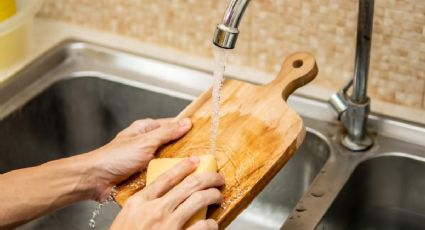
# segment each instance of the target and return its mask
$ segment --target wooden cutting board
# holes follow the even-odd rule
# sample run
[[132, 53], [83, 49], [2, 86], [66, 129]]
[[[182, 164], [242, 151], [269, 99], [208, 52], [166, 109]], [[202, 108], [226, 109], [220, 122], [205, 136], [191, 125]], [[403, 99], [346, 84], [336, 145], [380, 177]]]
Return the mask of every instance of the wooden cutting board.
[[[225, 228], [255, 197], [284, 165], [298, 148], [304, 139], [305, 133], [303, 122], [299, 115], [286, 104], [287, 97], [294, 91], [314, 79], [318, 71], [314, 57], [308, 53], [299, 52], [291, 55], [282, 64], [280, 72], [274, 81], [266, 85], [261, 86], [235, 80], [227, 80], [223, 83], [220, 112], [220, 124], [218, 134], [216, 157], [219, 171], [225, 178], [225, 185], [221, 189], [224, 196], [224, 203], [219, 207], [210, 207], [208, 217], [217, 220], [221, 229]], [[178, 117], [190, 117], [193, 123], [192, 129], [182, 138], [161, 148], [157, 154], [158, 157], [188, 157], [186, 156], [208, 154], [210, 145], [211, 113], [212, 101], [210, 88], [180, 113]], [[128, 197], [144, 187], [146, 171], [134, 176], [118, 187], [115, 197], [116, 202], [122, 206]]]

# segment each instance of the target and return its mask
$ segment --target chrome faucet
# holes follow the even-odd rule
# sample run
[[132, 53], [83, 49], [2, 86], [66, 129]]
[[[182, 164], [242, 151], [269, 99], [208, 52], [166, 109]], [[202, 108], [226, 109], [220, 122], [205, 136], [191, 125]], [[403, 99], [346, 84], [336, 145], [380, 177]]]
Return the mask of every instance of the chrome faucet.
[[[373, 145], [373, 141], [367, 133], [367, 119], [370, 108], [370, 100], [367, 94], [367, 83], [369, 67], [374, 7], [374, 0], [359, 0], [359, 2], [356, 47], [355, 60], [354, 77], [338, 92], [331, 96], [329, 100], [330, 104], [338, 112], [338, 118], [344, 125], [346, 132], [341, 139], [341, 143], [347, 148], [352, 151], [365, 151]], [[226, 49], [234, 49], [239, 32], [238, 27], [245, 10], [251, 0], [230, 0], [221, 23], [217, 25], [212, 42], [217, 46]], [[352, 94], [348, 96], [348, 91], [352, 86]]]
[[242, 17], [248, 4], [251, 0], [230, 0], [230, 1], [224, 14], [222, 22], [218, 24], [214, 34], [213, 42], [216, 46], [227, 49], [233, 49], [235, 46], [239, 32], [238, 27]]
[[[350, 150], [355, 151], [362, 151], [366, 150], [372, 146], [373, 142], [371, 138], [367, 133], [367, 120], [370, 109], [370, 100], [367, 94], [367, 84], [369, 68], [371, 43], [373, 22], [374, 4], [374, 0], [360, 0], [359, 3], [356, 46], [354, 73], [354, 77], [338, 92], [332, 95], [329, 101], [333, 108], [337, 111], [339, 120], [342, 121], [347, 131], [341, 140], [343, 145]], [[352, 85], [352, 93], [350, 96], [346, 93]]]

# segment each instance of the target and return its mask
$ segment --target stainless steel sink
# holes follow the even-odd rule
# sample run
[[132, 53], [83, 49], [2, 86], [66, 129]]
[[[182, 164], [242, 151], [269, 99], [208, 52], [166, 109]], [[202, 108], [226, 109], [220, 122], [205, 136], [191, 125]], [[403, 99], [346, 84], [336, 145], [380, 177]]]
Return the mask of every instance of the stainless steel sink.
[[47, 161], [88, 151], [101, 146], [113, 138], [118, 131], [126, 127], [133, 121], [137, 119], [150, 117], [155, 118], [176, 116], [190, 101], [163, 94], [94, 77], [81, 77], [79, 78], [71, 78], [58, 81], [0, 122], [0, 149], [2, 150], [0, 170], [1, 173], [18, 168], [33, 166]]
[[[149, 117], [154, 118], [173, 116], [211, 85], [211, 73], [146, 57], [138, 56], [82, 42], [68, 40], [59, 44], [13, 77], [0, 84], [0, 172], [36, 165], [47, 161], [88, 151], [107, 142], [120, 130], [136, 119]], [[366, 153], [351, 153], [342, 148], [337, 140], [341, 134], [341, 129], [334, 114], [325, 102], [294, 95], [289, 98], [289, 104], [302, 116], [309, 131], [301, 148], [252, 203], [228, 228], [233, 229], [325, 229], [349, 223], [351, 228], [366, 226], [351, 224], [360, 220], [367, 224], [370, 212], [380, 204], [392, 204], [403, 211], [402, 215], [413, 212], [418, 215], [425, 215], [423, 209], [416, 209], [409, 203], [423, 204], [424, 186], [420, 176], [424, 171], [422, 159], [425, 155], [425, 127], [376, 115], [370, 115], [371, 128], [375, 133], [376, 145]], [[82, 202], [62, 209], [50, 215], [32, 221], [18, 229], [88, 229], [88, 223], [92, 212], [98, 205], [94, 202]], [[96, 222], [97, 229], [107, 229], [119, 210], [116, 205], [111, 204], [104, 207]], [[379, 175], [383, 174], [397, 179], [394, 184], [386, 183], [388, 189], [377, 187], [374, 183], [383, 183]], [[384, 219], [395, 215], [392, 209], [386, 214], [371, 217]], [[382, 195], [382, 203], [370, 199]], [[347, 208], [357, 199], [354, 210]], [[387, 195], [386, 190], [396, 191], [393, 196]], [[353, 193], [353, 188], [362, 189], [362, 193]], [[401, 200], [404, 195], [413, 197]], [[339, 220], [340, 225], [335, 225], [335, 219]], [[421, 183], [421, 190], [416, 185]]]
[[[112, 139], [117, 132], [127, 126], [136, 119], [150, 117], [156, 118], [174, 116], [190, 102], [179, 98], [98, 78], [94, 77], [83, 77], [79, 78], [69, 78], [58, 81], [36, 96], [20, 108], [0, 121], [0, 148], [2, 152], [0, 156], [0, 173], [19, 168], [37, 165], [48, 161], [81, 153], [99, 147]], [[34, 221], [19, 229], [52, 229], [56, 228], [73, 229], [88, 229], [88, 221], [97, 205], [96, 202], [81, 202], [58, 211], [52, 214]], [[107, 229], [120, 209], [115, 204], [103, 207], [102, 213], [97, 220], [97, 229]]]
[[390, 153], [390, 154], [367, 160], [358, 165], [354, 172], [343, 188], [326, 214], [317, 229], [368, 229], [372, 230], [377, 229], [399, 230], [410, 229], [425, 229], [425, 158], [414, 158], [402, 153]]
[[237, 218], [227, 229], [236, 230], [242, 229], [246, 230], [269, 229], [279, 229], [288, 216], [294, 208], [302, 196], [306, 191], [327, 160], [330, 154], [330, 149], [325, 140], [313, 132], [308, 132], [305, 140], [295, 156], [291, 158], [285, 167], [280, 171], [260, 194], [256, 198], [245, 211], [240, 214]]

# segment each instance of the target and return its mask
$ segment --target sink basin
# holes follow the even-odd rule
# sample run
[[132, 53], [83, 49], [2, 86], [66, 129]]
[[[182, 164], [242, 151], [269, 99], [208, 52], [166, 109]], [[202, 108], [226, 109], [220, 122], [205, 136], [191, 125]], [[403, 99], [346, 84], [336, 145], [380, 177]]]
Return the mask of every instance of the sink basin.
[[[118, 131], [126, 127], [135, 119], [171, 117], [176, 115], [191, 101], [95, 77], [80, 77], [62, 80], [54, 84], [28, 102], [21, 108], [4, 119], [0, 123], [0, 130], [5, 130], [0, 135], [0, 149], [2, 149], [0, 172], [3, 173], [14, 169], [33, 166], [52, 160], [88, 151], [101, 146], [111, 140]], [[231, 227], [252, 226], [252, 220], [258, 221], [257, 226], [271, 227], [275, 229], [280, 226], [326, 161], [329, 154], [329, 149], [324, 141], [316, 135], [309, 132], [304, 143], [296, 156], [292, 158], [285, 169], [281, 171], [251, 205]], [[81, 202], [34, 221], [26, 225], [21, 229], [47, 228], [66, 222], [69, 218], [73, 219], [70, 229], [86, 226], [93, 210], [96, 206], [95, 202]], [[115, 205], [104, 209], [97, 222], [98, 226], [108, 227], [118, 210]], [[275, 219], [264, 222], [272, 213]], [[261, 212], [264, 207], [268, 207], [269, 213]], [[277, 208], [279, 213], [273, 212]], [[15, 133], [12, 138], [11, 132]], [[255, 219], [250, 218], [254, 215]]]
[[328, 145], [322, 138], [311, 132], [307, 132], [305, 140], [300, 148], [297, 152], [288, 162], [285, 166], [272, 180], [266, 187], [254, 200], [246, 210], [245, 209], [227, 229], [236, 230], [242, 229], [246, 230], [269, 229], [279, 229], [296, 205], [302, 196], [307, 190], [314, 179], [328, 159], [330, 150]]
[[355, 230], [365, 229], [372, 230], [385, 229], [389, 230], [420, 229], [425, 229], [425, 158], [421, 159], [413, 159], [408, 157], [396, 156], [385, 156], [368, 160], [362, 163], [358, 166], [325, 215], [317, 229], [351, 229]]
[[[59, 81], [38, 95], [18, 110], [0, 122], [0, 130], [4, 130], [0, 135], [0, 149], [2, 149], [0, 173], [4, 173], [13, 169], [37, 165], [52, 160], [88, 151], [106, 144], [122, 129], [126, 127], [136, 119], [170, 117], [175, 116], [190, 102], [178, 98], [93, 77], [84, 77]], [[13, 136], [9, 135], [13, 132]]]
[[[0, 122], [0, 148], [3, 152], [0, 156], [0, 172], [2, 173], [19, 168], [33, 166], [52, 160], [70, 156], [97, 148], [111, 140], [118, 131], [126, 127], [134, 120], [149, 117], [153, 118], [170, 117], [177, 115], [190, 101], [159, 93], [93, 77], [81, 77], [68, 79], [57, 82], [35, 97], [18, 110], [8, 116]], [[86, 229], [92, 213], [97, 206], [96, 202], [81, 202], [34, 221], [19, 229], [50, 229], [54, 226], [59, 226], [66, 229]], [[119, 210], [115, 204], [102, 209], [102, 213], [97, 220], [98, 228], [107, 229]]]
[[[18, 168], [37, 165], [48, 161], [89, 151], [110, 141], [118, 131], [126, 127], [135, 119], [169, 117], [177, 115], [182, 109], [211, 85], [211, 73], [149, 57], [138, 56], [83, 42], [70, 40], [60, 43], [14, 76], [0, 84], [0, 174]], [[373, 114], [369, 116], [368, 123], [374, 134], [375, 144], [370, 150], [360, 153], [349, 152], [341, 146], [339, 139], [343, 131], [334, 113], [325, 102], [293, 94], [287, 102], [302, 116], [308, 131], [304, 142], [296, 154], [244, 211], [229, 225], [227, 229], [287, 229], [291, 230], [332, 229], [362, 229], [367, 226], [377, 230], [381, 225], [386, 229], [401, 229], [399, 224], [405, 224], [413, 229], [424, 229], [424, 182], [419, 175], [424, 175], [424, 160], [425, 156], [425, 126]], [[88, 229], [89, 221], [98, 204], [91, 201], [74, 204], [28, 223], [17, 229]], [[96, 229], [107, 229], [119, 211], [119, 207], [114, 204], [104, 205], [96, 221]]]
[[[0, 172], [3, 173], [14, 169], [33, 166], [52, 160], [85, 152], [101, 146], [111, 140], [118, 131], [126, 127], [135, 119], [170, 117], [177, 115], [191, 101], [151, 91], [96, 77], [66, 78], [55, 83], [37, 95], [22, 107], [0, 121], [0, 130], [6, 130], [0, 134], [0, 147], [3, 151], [0, 157]], [[326, 161], [329, 155], [329, 148], [326, 142], [312, 132], [307, 132], [306, 140], [298, 152], [278, 174], [268, 186], [229, 228], [236, 229], [243, 227], [250, 229], [266, 228], [273, 229], [279, 228]], [[75, 229], [87, 227], [92, 212], [96, 207], [96, 202], [82, 202], [65, 208], [45, 217], [39, 218], [18, 229], [47, 229], [59, 225], [63, 228]], [[98, 228], [107, 228], [111, 223], [119, 209], [116, 205], [109, 205], [102, 208], [102, 213], [96, 221]], [[61, 223], [68, 223], [64, 227]]]

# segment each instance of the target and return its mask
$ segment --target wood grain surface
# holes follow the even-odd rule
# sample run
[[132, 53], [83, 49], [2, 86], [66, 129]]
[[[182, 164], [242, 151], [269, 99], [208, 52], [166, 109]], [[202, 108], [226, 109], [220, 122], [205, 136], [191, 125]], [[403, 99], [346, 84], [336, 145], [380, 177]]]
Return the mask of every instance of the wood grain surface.
[[[220, 113], [220, 124], [218, 134], [216, 157], [220, 173], [224, 175], [226, 183], [221, 189], [224, 196], [224, 201], [222, 205], [209, 208], [208, 218], [213, 218], [217, 220], [221, 229], [225, 228], [255, 197], [284, 165], [298, 148], [304, 139], [305, 133], [303, 122], [299, 115], [286, 104], [287, 97], [298, 88], [308, 83], [316, 76], [318, 71], [314, 57], [310, 53], [299, 52], [291, 55], [282, 64], [280, 72], [274, 81], [266, 85], [256, 85], [234, 80], [225, 80], [222, 90]], [[212, 101], [210, 88], [182, 111], [177, 118], [190, 117], [193, 123], [192, 129], [182, 138], [165, 146], [158, 151], [157, 157], [183, 157], [208, 154], [210, 145], [211, 113]], [[145, 172], [141, 172], [119, 186], [115, 199], [118, 204], [122, 206], [127, 198], [144, 187], [145, 183]]]

